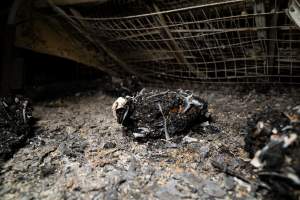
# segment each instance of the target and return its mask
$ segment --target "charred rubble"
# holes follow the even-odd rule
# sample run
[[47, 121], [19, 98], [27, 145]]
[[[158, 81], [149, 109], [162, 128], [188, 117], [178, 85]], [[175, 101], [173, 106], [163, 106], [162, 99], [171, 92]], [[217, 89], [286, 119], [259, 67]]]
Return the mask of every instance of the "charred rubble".
[[300, 106], [288, 108], [285, 112], [282, 112], [269, 108], [264, 112], [255, 115], [249, 122], [249, 127], [248, 134], [245, 139], [245, 148], [249, 153], [252, 158], [251, 163], [257, 170], [260, 180], [267, 184], [273, 195], [280, 199], [285, 198], [300, 199], [300, 159], [299, 155], [300, 149]]
[[10, 157], [12, 154], [29, 136], [33, 120], [32, 119], [32, 113], [33, 109], [29, 100], [29, 99], [25, 98], [22, 96], [9, 96], [7, 97], [0, 98], [0, 160], [4, 160]]
[[264, 147], [270, 140], [270, 136], [275, 132], [289, 125], [289, 119], [283, 115], [285, 114], [278, 110], [272, 109], [272, 107], [267, 107], [264, 111], [264, 112], [259, 113], [255, 113], [252, 117], [248, 119], [247, 125], [247, 129], [246, 127], [248, 133], [245, 138], [245, 148], [247, 152], [249, 152], [250, 157], [253, 158], [255, 153], [256, 152]]
[[114, 103], [112, 107], [113, 113], [118, 122], [123, 125], [126, 134], [135, 138], [164, 138], [167, 140], [176, 135], [189, 132], [194, 126], [206, 126], [211, 119], [208, 110], [208, 103], [196, 96], [195, 97], [191, 91], [185, 91], [181, 90], [175, 91], [147, 91], [143, 89], [135, 96], [119, 97]]
[[140, 79], [136, 76], [132, 75], [122, 79], [116, 77], [112, 77], [110, 81], [107, 81], [106, 85], [105, 86], [105, 92], [110, 95], [118, 97], [121, 96], [133, 96], [143, 89], [143, 85]]

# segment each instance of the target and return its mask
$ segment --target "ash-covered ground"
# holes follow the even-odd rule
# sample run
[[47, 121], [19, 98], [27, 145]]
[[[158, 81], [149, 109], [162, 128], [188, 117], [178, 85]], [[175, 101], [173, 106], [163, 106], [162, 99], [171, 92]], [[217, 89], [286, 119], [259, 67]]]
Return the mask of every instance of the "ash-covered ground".
[[195, 131], [188, 133], [190, 137], [198, 140], [187, 140], [167, 141], [160, 139], [140, 143], [123, 135], [121, 126], [117, 123], [112, 114], [111, 107], [116, 98], [110, 96], [99, 90], [39, 103], [35, 106], [33, 115], [38, 119], [34, 132], [34, 136], [9, 160], [2, 164], [0, 186], [0, 199], [173, 199], [266, 199], [266, 190], [256, 192], [257, 184], [255, 171], [249, 163], [250, 159], [244, 149], [245, 129], [247, 125], [247, 119], [255, 113], [262, 111], [268, 106], [281, 110], [289, 106], [300, 105], [300, 89], [293, 89], [277, 91], [275, 89], [262, 92], [237, 88], [227, 87], [193, 89], [195, 94], [209, 102], [208, 108], [214, 120], [213, 125], [220, 131]]

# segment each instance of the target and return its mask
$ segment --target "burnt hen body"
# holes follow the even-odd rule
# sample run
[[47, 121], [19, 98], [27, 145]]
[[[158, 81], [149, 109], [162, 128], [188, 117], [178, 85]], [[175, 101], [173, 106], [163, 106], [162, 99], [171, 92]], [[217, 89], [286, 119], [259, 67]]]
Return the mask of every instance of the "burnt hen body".
[[245, 142], [246, 143], [245, 148], [253, 158], [250, 163], [256, 168], [260, 179], [269, 186], [273, 194], [276, 199], [300, 199], [300, 159], [299, 155], [300, 149], [300, 106], [296, 106], [290, 108], [283, 112], [269, 108], [267, 111], [254, 116], [250, 127]]
[[193, 126], [198, 125], [209, 120], [208, 107], [207, 103], [203, 100], [195, 96], [189, 91], [184, 91], [180, 90], [176, 91], [166, 91], [162, 92], [154, 91], [147, 91], [143, 90], [134, 97], [126, 97], [126, 104], [120, 108], [116, 110], [118, 122], [122, 124], [126, 129], [127, 134], [132, 135], [136, 138], [165, 138], [171, 137], [177, 134], [188, 132]]
[[9, 96], [0, 98], [0, 162], [9, 158], [18, 148], [22, 144], [26, 141], [30, 134], [31, 127], [33, 123], [32, 113], [33, 109], [30, 102], [27, 98], [20, 96]]

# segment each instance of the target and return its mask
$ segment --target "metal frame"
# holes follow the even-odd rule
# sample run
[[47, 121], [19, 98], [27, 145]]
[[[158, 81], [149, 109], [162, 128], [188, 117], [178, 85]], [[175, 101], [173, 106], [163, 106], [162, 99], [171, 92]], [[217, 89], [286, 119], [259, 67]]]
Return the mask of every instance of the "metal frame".
[[[194, 1], [190, 0], [178, 1], [164, 1], [158, 0], [151, 3], [140, 2], [132, 5], [137, 6], [127, 11], [123, 9], [121, 14], [112, 12], [112, 16], [100, 14], [103, 9], [100, 5], [91, 12], [75, 7], [70, 9], [81, 15], [68, 14], [69, 18], [82, 24], [81, 32], [89, 36], [97, 45], [108, 47], [114, 56], [130, 67], [130, 71], [123, 66], [112, 57], [111, 65], [121, 77], [123, 71], [138, 75], [144, 75], [140, 78], [148, 81], [159, 82], [189, 81], [194, 82], [249, 82], [275, 83], [279, 82], [300, 83], [300, 32], [298, 28], [287, 16], [284, 8], [279, 6], [277, 0], [264, 1], [260, 0], [210, 0]], [[70, 8], [63, 8], [67, 14]]]

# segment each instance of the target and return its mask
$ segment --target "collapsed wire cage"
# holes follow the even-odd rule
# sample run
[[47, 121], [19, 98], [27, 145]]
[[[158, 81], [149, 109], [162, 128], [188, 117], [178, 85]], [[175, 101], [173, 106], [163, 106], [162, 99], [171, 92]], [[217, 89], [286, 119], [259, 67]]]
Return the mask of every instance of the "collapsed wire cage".
[[108, 1], [104, 3], [82, 6], [69, 6], [59, 7], [51, 4], [55, 11], [59, 13], [59, 19], [68, 23], [72, 28], [67, 30], [84, 45], [93, 45], [99, 50], [99, 58], [105, 56], [104, 68], [112, 75], [122, 77], [134, 75], [146, 82], [159, 83], [176, 83], [181, 82], [204, 83], [300, 83], [300, 29], [288, 15], [289, 2], [281, 0], [166, 0], [130, 0], [125, 1]]

